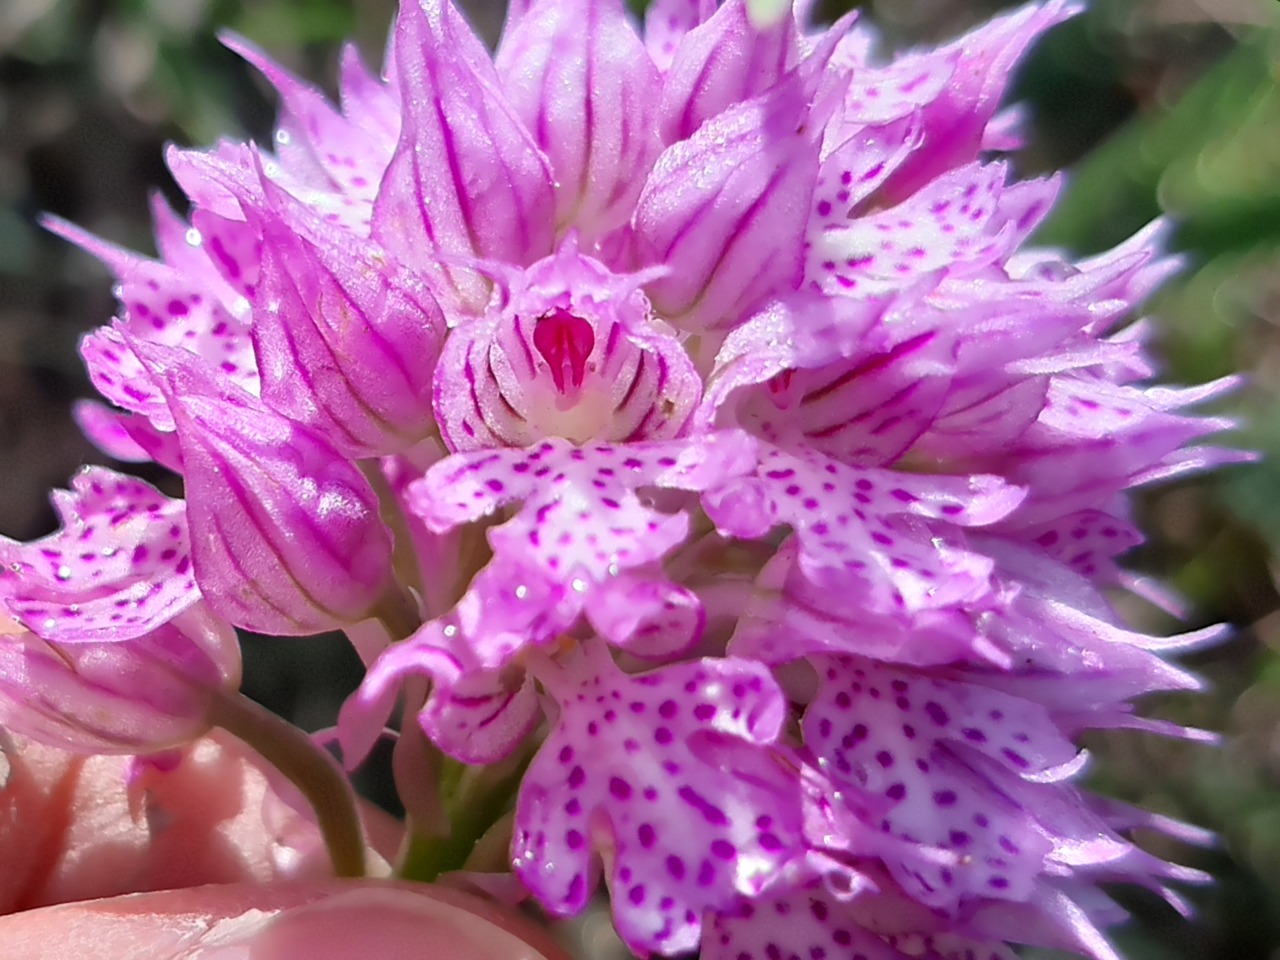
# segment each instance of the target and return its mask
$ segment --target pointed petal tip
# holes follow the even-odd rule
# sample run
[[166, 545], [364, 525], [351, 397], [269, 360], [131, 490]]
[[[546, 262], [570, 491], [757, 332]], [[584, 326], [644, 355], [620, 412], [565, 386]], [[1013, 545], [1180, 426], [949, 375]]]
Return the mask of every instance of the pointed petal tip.
[[225, 28], [218, 31], [216, 35], [221, 44], [251, 65], [269, 81], [277, 90], [282, 98], [287, 100], [292, 92], [299, 87], [306, 88], [307, 84], [294, 74], [272, 58], [262, 47], [235, 31]]
[[259, 60], [265, 59], [265, 55], [260, 48], [237, 31], [225, 27], [216, 31], [215, 36], [224, 47], [240, 56], [250, 63], [255, 63], [255, 58]]
[[104, 239], [79, 225], [57, 215], [49, 213], [42, 213], [36, 218], [39, 225], [48, 232], [71, 243], [100, 261], [115, 273], [119, 274], [144, 258], [139, 254], [124, 247]]

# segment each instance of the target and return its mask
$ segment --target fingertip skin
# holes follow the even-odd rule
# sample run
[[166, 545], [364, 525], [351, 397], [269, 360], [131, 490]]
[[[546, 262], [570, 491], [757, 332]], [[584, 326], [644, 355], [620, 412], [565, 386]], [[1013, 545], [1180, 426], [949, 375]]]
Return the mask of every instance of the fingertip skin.
[[544, 930], [476, 898], [452, 889], [391, 881], [329, 881], [314, 883], [233, 884], [198, 887], [58, 905], [0, 917], [0, 954], [8, 960], [265, 960], [341, 960], [354, 957], [376, 957], [380, 960], [569, 960]]
[[[86, 757], [25, 740], [13, 734], [0, 735], [0, 915], [65, 903], [201, 885], [325, 880], [332, 874], [322, 839], [305, 806], [293, 805], [256, 753], [220, 731], [184, 747], [172, 768], [139, 767], [123, 756]], [[367, 840], [370, 871], [383, 871], [401, 842], [402, 825], [381, 811], [362, 803], [360, 810]], [[0, 939], [0, 960], [10, 957]]]

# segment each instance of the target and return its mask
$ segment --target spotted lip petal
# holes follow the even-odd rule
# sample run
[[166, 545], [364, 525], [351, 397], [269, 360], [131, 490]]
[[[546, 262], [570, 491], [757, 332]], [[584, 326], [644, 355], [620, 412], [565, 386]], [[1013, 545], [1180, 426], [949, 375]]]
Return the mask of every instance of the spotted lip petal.
[[495, 59], [497, 72], [514, 109], [550, 161], [556, 184], [556, 221], [562, 229], [571, 226], [588, 242], [626, 223], [647, 172], [660, 149], [655, 130], [659, 77], [619, 0], [544, 0], [532, 4], [514, 29], [505, 33]]
[[[752, 468], [755, 445], [739, 431], [694, 440], [580, 448], [551, 439], [532, 449], [490, 451], [456, 455], [431, 468], [409, 491], [409, 505], [432, 529], [443, 530], [483, 517], [516, 500], [523, 504], [512, 519], [489, 531], [489, 540], [504, 576], [478, 581], [470, 593], [482, 607], [505, 609], [513, 601], [504, 595], [513, 582], [535, 590], [542, 599], [519, 595], [512, 609], [556, 609], [555, 620], [567, 626], [578, 613], [584, 611], [613, 643], [628, 644], [634, 639], [643, 653], [654, 654], [647, 642], [686, 647], [697, 634], [674, 636], [668, 631], [681, 627], [693, 632], [701, 628], [701, 616], [689, 616], [690, 597], [668, 586], [653, 565], [686, 538], [690, 520], [684, 512], [667, 514], [643, 502], [637, 492], [643, 488], [696, 491], [713, 486]], [[636, 615], [620, 617], [609, 611], [609, 601], [621, 602], [625, 597]]]
[[537, 263], [517, 279], [503, 308], [451, 331], [435, 374], [435, 405], [442, 436], [453, 451], [533, 445], [546, 436], [560, 436], [578, 442], [661, 440], [681, 435], [701, 396], [701, 381], [689, 357], [670, 329], [651, 319], [647, 298], [637, 290], [638, 278], [614, 275], [600, 262], [578, 253], [576, 239], [569, 239], [554, 256]]
[[367, 618], [390, 584], [392, 540], [379, 519], [377, 498], [362, 474], [318, 434], [271, 411], [258, 400], [219, 381], [177, 352], [135, 344], [165, 388], [177, 426], [191, 527], [196, 581], [213, 609], [239, 627], [283, 636], [312, 634]]
[[893, 663], [921, 666], [967, 663], [1003, 667], [1010, 663], [1007, 649], [973, 628], [973, 618], [1004, 608], [1004, 598], [997, 589], [986, 602], [904, 612], [900, 610], [874, 611], [865, 602], [865, 585], [854, 575], [842, 584], [838, 579], [816, 584], [797, 560], [801, 547], [798, 538], [789, 537], [757, 577], [750, 600], [742, 610], [728, 649], [730, 654], [771, 664], [782, 664], [816, 654], [862, 654]]
[[43, 639], [67, 643], [127, 640], [152, 632], [198, 601], [201, 595], [194, 578], [186, 512], [182, 501], [172, 500], [144, 482], [101, 467], [86, 467], [73, 477], [69, 491], [55, 491], [52, 500], [63, 526], [59, 531], [27, 545], [0, 537], [0, 606]]
[[1047, 29], [1079, 12], [1079, 5], [1068, 0], [1054, 0], [1048, 3], [1032, 3], [992, 21], [951, 43], [935, 49], [906, 52], [887, 65], [873, 63], [869, 53], [876, 38], [867, 31], [853, 33], [836, 49], [835, 63], [850, 70], [852, 78], [834, 126], [846, 134], [859, 128], [885, 126], [912, 116], [919, 118], [921, 139], [908, 160], [898, 167], [880, 192], [885, 206], [913, 195], [945, 172], [977, 159], [980, 149], [992, 149], [989, 141], [999, 137], [1000, 130], [989, 133], [1016, 61]]
[[850, 130], [837, 125], [828, 128], [813, 203], [810, 225], [811, 236], [828, 230], [847, 227], [850, 221], [858, 216], [879, 187], [900, 167], [920, 144], [923, 134], [917, 117], [910, 115], [896, 122], [866, 126], [857, 126]]
[[604, 858], [616, 928], [637, 954], [685, 952], [697, 948], [705, 910], [729, 908], [766, 887], [775, 872], [796, 853], [800, 830], [796, 777], [774, 759], [768, 748], [781, 735], [786, 703], [769, 671], [758, 664], [722, 659], [681, 663], [639, 676], [625, 676], [612, 663], [601, 645], [587, 644], [565, 664], [544, 663], [536, 673], [559, 705], [558, 721], [525, 775], [517, 804], [513, 857], [515, 873], [555, 915], [573, 914], [585, 907], [597, 880], [596, 855]]
[[237, 304], [237, 295], [219, 277], [195, 233], [181, 244], [174, 242], [173, 233], [187, 230], [172, 221], [173, 215], [164, 207], [156, 206], [157, 218], [168, 253], [165, 261], [151, 260], [110, 244], [66, 222], [51, 218], [45, 222], [49, 229], [82, 247], [107, 265], [117, 277], [121, 314], [113, 323], [85, 335], [80, 347], [93, 385], [114, 405], [147, 418], [157, 432], [172, 432], [173, 423], [162, 394], [126, 340], [132, 338], [184, 349], [218, 366], [223, 376], [253, 394], [259, 390], [258, 376], [244, 314], [247, 304]]
[[[959, 277], [1008, 257], [1050, 205], [1057, 183], [1050, 181], [1006, 185], [1007, 169], [1004, 163], [972, 164], [947, 173], [890, 209], [849, 220], [831, 222], [830, 210], [818, 203], [811, 226], [806, 280], [819, 284], [833, 296], [855, 290], [864, 295], [908, 287], [920, 277], [941, 269]], [[1037, 202], [1028, 205], [1026, 194], [1037, 193]]]
[[[391, 252], [408, 262], [439, 264], [450, 256], [481, 257], [518, 265], [528, 264], [550, 252], [554, 233], [556, 199], [548, 161], [510, 105], [487, 52], [449, 0], [409, 0], [401, 8], [394, 34], [393, 57], [404, 111], [401, 138], [383, 180], [374, 208], [373, 236]], [[452, 290], [457, 307], [479, 313], [488, 299], [488, 284], [472, 270], [440, 266], [438, 296]]]
[[[872, 960], [1015, 960], [1015, 954], [1000, 944], [981, 945], [952, 934], [934, 932], [941, 924], [934, 918], [921, 917], [906, 897], [897, 901], [866, 892], [851, 904], [834, 896], [820, 884], [815, 884], [763, 900], [736, 914], [717, 916], [710, 928], [701, 954], [707, 960], [770, 960], [775, 957], [855, 957]], [[866, 924], [852, 907], [865, 901], [875, 902], [874, 925]], [[876, 927], [891, 926], [912, 932], [905, 935], [887, 936]], [[954, 953], [943, 946], [953, 940], [959, 943]]]
[[[619, 512], [616, 521], [626, 518], [652, 533], [660, 526], [658, 511], [644, 505], [633, 495], [636, 489], [649, 486], [691, 490], [706, 488], [748, 470], [753, 464], [754, 445], [744, 433], [731, 431], [691, 440], [617, 446], [601, 444], [583, 449], [553, 438], [530, 450], [496, 450], [456, 455], [431, 468], [421, 482], [410, 488], [410, 505], [433, 529], [444, 530], [486, 516], [502, 505], [517, 500], [535, 504], [530, 520], [537, 524], [549, 523], [553, 512], [578, 506]], [[557, 560], [558, 548], [571, 544], [546, 543], [542, 536], [528, 536], [528, 543], [549, 570], [588, 575], [625, 555], [610, 553], [612, 547], [627, 551], [626, 533], [603, 527], [594, 538], [584, 541]], [[646, 561], [661, 555], [662, 547], [634, 554]]]
[[871, 468], [852, 468], [807, 450], [792, 453], [765, 447], [755, 476], [728, 484], [704, 497], [704, 508], [723, 531], [753, 538], [781, 522], [793, 527], [800, 542], [799, 564], [816, 586], [839, 584], [844, 590], [861, 580], [861, 593], [871, 612], [912, 612], [980, 602], [991, 593], [992, 561], [964, 547], [954, 527], [991, 524], [1009, 514], [1026, 494], [995, 476], [927, 477]]
[[[937, 845], [967, 858], [963, 866], [940, 865], [909, 854], [909, 860], [887, 866], [919, 902], [950, 909], [965, 896], [989, 896], [1025, 900], [1053, 845], [1037, 831], [1031, 818], [1008, 799], [1008, 780], [1068, 763], [1077, 752], [1041, 706], [990, 689], [887, 667], [873, 661], [842, 658], [817, 658], [822, 687], [802, 720], [806, 745], [825, 762], [825, 769], [849, 788], [887, 797], [896, 804], [886, 815], [884, 830], [917, 843]], [[983, 763], [966, 762], [972, 752], [982, 755]]]
[[[1115, 559], [1143, 542], [1142, 533], [1128, 520], [1105, 510], [1086, 509], [1015, 531], [1009, 531], [1013, 536], [1033, 543], [1083, 576], [1108, 584], [1121, 583], [1122, 575]], [[1127, 505], [1118, 504], [1110, 509], [1127, 513]]]
[[0, 725], [46, 744], [75, 752], [136, 754], [162, 750], [193, 739], [209, 729], [208, 700], [213, 691], [236, 688], [240, 677], [239, 645], [234, 630], [199, 604], [190, 606], [148, 632], [125, 640], [70, 642], [47, 642], [0, 619]]

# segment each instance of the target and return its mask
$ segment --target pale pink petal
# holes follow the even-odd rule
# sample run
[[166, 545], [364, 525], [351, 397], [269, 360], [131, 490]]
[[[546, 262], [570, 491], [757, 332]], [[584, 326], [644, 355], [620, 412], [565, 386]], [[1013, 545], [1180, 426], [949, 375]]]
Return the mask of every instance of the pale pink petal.
[[157, 751], [192, 740], [210, 729], [209, 697], [239, 685], [240, 657], [237, 636], [232, 628], [199, 604], [185, 609], [141, 636], [103, 641], [45, 642], [30, 632], [11, 632], [0, 624], [0, 726], [46, 744], [79, 753], [137, 753]]
[[795, 74], [765, 96], [734, 106], [704, 124], [691, 138], [674, 144], [661, 155], [640, 196], [634, 220], [634, 255], [640, 265], [670, 265], [676, 269], [645, 287], [659, 315], [682, 329], [696, 331], [729, 329], [744, 319], [751, 308], [768, 297], [786, 293], [798, 287], [803, 271], [803, 237], [817, 177], [818, 144], [803, 123], [810, 109], [807, 85]]
[[800, 43], [795, 23], [788, 10], [780, 22], [759, 30], [750, 23], [746, 0], [726, 0], [706, 22], [693, 28], [681, 39], [662, 83], [660, 121], [664, 142], [668, 144], [690, 137], [703, 123], [734, 105], [763, 94], [796, 65], [800, 58]]
[[548, 162], [509, 103], [487, 52], [449, 0], [410, 0], [401, 9], [395, 33], [394, 55], [402, 102], [406, 105], [400, 140], [381, 185], [374, 210], [373, 234], [387, 249], [408, 262], [435, 263], [440, 282], [453, 290], [460, 305], [471, 311], [484, 308], [489, 285], [473, 271], [439, 264], [441, 256], [483, 257], [523, 265], [549, 254], [554, 233], [555, 200]]
[[904, 342], [883, 353], [869, 353], [813, 369], [788, 369], [739, 397], [734, 420], [769, 443], [785, 448], [808, 447], [849, 465], [876, 466], [892, 464], [934, 423], [952, 386], [948, 344], [927, 333]]
[[781, 664], [815, 654], [857, 654], [906, 665], [929, 666], [963, 662], [1007, 666], [1010, 658], [1005, 647], [974, 629], [973, 617], [1001, 608], [1002, 599], [997, 592], [980, 602], [907, 611], [898, 609], [874, 610], [865, 601], [865, 584], [853, 573], [844, 582], [832, 577], [816, 585], [797, 561], [801, 543], [794, 537], [786, 540], [755, 582], [755, 589], [741, 614], [728, 649], [731, 654], [772, 664]]
[[650, 56], [659, 69], [666, 71], [672, 63], [678, 46], [684, 36], [711, 17], [716, 9], [715, 0], [654, 0], [646, 6], [644, 28], [645, 42]]
[[[898, 87], [905, 92], [912, 82], [911, 74], [923, 77], [919, 87], [932, 87], [931, 94], [919, 97], [925, 132], [924, 143], [884, 188], [889, 199], [902, 199], [946, 171], [977, 158], [987, 127], [1001, 105], [1016, 63], [1039, 37], [1052, 26], [1077, 14], [1082, 7], [1073, 0], [1051, 0], [1045, 3], [1029, 3], [990, 22], [938, 50], [906, 56], [887, 69], [889, 78], [908, 78]], [[939, 84], [937, 79], [945, 73], [945, 79]], [[955, 65], [949, 74], [945, 66]]]
[[[364, 114], [353, 117], [334, 108], [320, 91], [300, 81], [243, 38], [227, 33], [222, 38], [226, 45], [258, 69], [275, 87], [281, 98], [283, 110], [274, 139], [277, 155], [284, 167], [296, 176], [300, 170], [316, 170], [333, 190], [371, 204], [395, 147], [398, 132], [365, 122]], [[371, 99], [371, 84], [357, 82], [355, 89], [365, 92], [365, 99]], [[374, 114], [386, 121], [389, 113], [385, 109]]]
[[283, 217], [269, 219], [263, 227], [263, 279], [255, 294], [255, 317], [252, 335], [262, 380], [262, 399], [277, 411], [324, 434], [340, 451], [354, 459], [397, 452], [434, 432], [430, 374], [444, 336], [445, 318], [431, 293], [413, 274], [387, 262], [369, 242], [328, 233], [304, 240]]
[[504, 93], [550, 162], [556, 186], [556, 222], [561, 229], [576, 228], [584, 240], [593, 240], [627, 221], [648, 170], [660, 150], [656, 132], [659, 77], [632, 25], [621, 0], [546, 0], [533, 4], [514, 29], [505, 33], [495, 61]]
[[177, 351], [163, 352], [152, 345], [147, 351], [149, 369], [165, 384], [181, 447], [196, 579], [213, 609], [238, 626], [268, 633], [300, 636], [368, 618], [388, 587], [391, 563], [391, 537], [380, 521], [376, 496], [361, 473], [319, 435], [274, 413], [251, 396], [211, 379], [207, 372], [185, 361]]
[[113, 459], [125, 462], [144, 462], [151, 459], [147, 452], [130, 434], [122, 422], [127, 415], [116, 412], [105, 405], [93, 400], [79, 400], [72, 405], [72, 417], [85, 435], [96, 447]]
[[0, 537], [0, 604], [40, 637], [65, 642], [125, 640], [155, 630], [200, 598], [194, 577], [185, 503], [166, 497], [147, 483], [102, 467], [86, 467], [72, 479], [70, 491], [55, 491], [52, 500], [63, 526], [59, 531], [27, 545]]
[[531, 731], [543, 714], [532, 682], [519, 671], [490, 666], [481, 662], [484, 652], [468, 648], [455, 620], [429, 623], [410, 639], [388, 648], [371, 667], [358, 691], [344, 704], [338, 724], [345, 762], [351, 767], [363, 759], [387, 725], [400, 686], [412, 677], [428, 678], [432, 684], [431, 695], [416, 718], [422, 729], [443, 752], [467, 764], [494, 764], [509, 755]]

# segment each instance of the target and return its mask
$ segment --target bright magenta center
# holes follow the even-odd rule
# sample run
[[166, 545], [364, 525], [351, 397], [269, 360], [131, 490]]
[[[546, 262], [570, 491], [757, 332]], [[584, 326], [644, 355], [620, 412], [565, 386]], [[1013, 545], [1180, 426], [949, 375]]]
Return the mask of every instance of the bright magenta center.
[[594, 346], [594, 331], [587, 321], [564, 310], [558, 308], [537, 319], [533, 333], [534, 346], [548, 364], [558, 391], [563, 394], [580, 389], [584, 378], [586, 362]]

